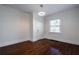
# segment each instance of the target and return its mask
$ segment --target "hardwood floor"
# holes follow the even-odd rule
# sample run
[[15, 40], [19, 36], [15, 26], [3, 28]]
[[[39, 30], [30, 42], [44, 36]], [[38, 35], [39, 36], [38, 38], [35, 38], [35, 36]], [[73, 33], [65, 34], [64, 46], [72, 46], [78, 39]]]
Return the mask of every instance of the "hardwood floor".
[[0, 55], [51, 55], [51, 53], [50, 49], [53, 48], [59, 49], [59, 51], [60, 51], [62, 55], [79, 55], [79, 45], [75, 45], [63, 42], [61, 42], [49, 39], [43, 38], [45, 39], [41, 39], [35, 42], [28, 41], [15, 44], [3, 47], [0, 48]]
[[[29, 50], [31, 50], [30, 54], [33, 55], [46, 55], [50, 54], [50, 43], [49, 45], [48, 40], [39, 40], [41, 41], [37, 41], [33, 43], [33, 45], [32, 49]], [[26, 53], [27, 52], [23, 53], [26, 54]]]
[[0, 55], [19, 55], [24, 53], [26, 51], [27, 53], [30, 48], [31, 50], [32, 42], [30, 41], [27, 41], [23, 42], [11, 45], [3, 47], [0, 48]]
[[63, 42], [52, 40], [51, 41], [51, 46], [60, 50], [63, 55], [79, 55], [79, 45], [76, 45]]

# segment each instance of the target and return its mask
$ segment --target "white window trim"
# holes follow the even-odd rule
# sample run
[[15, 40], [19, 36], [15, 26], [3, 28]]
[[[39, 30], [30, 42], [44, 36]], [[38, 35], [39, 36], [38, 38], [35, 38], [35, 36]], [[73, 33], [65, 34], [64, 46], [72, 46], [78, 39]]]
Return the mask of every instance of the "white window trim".
[[[54, 19], [54, 20], [50, 20], [49, 25], [49, 32], [54, 33], [61, 33], [60, 28], [61, 23], [60, 25], [61, 22], [60, 19]], [[55, 26], [56, 27], [59, 26], [59, 30], [58, 31], [54, 30], [56, 31], [51, 31], [51, 26]], [[58, 20], [59, 20], [59, 25], [51, 25], [51, 21], [55, 21]], [[57, 28], [53, 28], [55, 29]]]

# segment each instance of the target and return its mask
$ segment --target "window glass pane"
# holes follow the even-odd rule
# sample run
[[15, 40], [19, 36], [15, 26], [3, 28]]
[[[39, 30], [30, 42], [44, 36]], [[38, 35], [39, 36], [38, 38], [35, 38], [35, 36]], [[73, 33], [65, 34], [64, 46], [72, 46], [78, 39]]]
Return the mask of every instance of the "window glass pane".
[[56, 21], [56, 25], [60, 25], [60, 20], [58, 18]]
[[51, 32], [55, 32], [55, 28], [52, 28], [51, 26], [50, 31]]
[[60, 20], [58, 19], [56, 20], [52, 20], [50, 21], [50, 25], [60, 25]]
[[49, 23], [52, 25], [56, 25], [56, 20], [53, 20]]
[[60, 32], [60, 28], [58, 27], [53, 27], [55, 28], [51, 27], [50, 32]]
[[54, 29], [57, 31], [54, 32], [60, 32], [60, 28], [58, 27]]
[[51, 20], [50, 23], [50, 32], [60, 32], [60, 19], [55, 19], [57, 20]]

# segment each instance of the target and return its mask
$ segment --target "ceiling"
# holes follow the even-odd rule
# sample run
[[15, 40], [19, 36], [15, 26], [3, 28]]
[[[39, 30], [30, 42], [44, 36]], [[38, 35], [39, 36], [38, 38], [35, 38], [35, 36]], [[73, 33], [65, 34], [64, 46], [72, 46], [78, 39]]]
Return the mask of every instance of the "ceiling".
[[74, 4], [43, 4], [43, 7], [41, 9], [40, 4], [9, 4], [8, 6], [12, 7], [25, 12], [37, 12], [42, 11], [46, 12], [46, 16], [47, 15], [59, 12], [70, 8], [78, 6], [76, 3], [76, 5]]

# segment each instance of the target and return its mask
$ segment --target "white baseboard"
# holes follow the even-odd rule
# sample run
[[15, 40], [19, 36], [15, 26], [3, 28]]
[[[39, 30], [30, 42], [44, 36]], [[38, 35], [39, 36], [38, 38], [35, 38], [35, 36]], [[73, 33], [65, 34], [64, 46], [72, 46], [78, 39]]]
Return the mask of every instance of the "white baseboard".
[[6, 46], [18, 43], [26, 41], [29, 41], [27, 40], [24, 39], [20, 40], [16, 40], [5, 42], [0, 43], [0, 47]]

